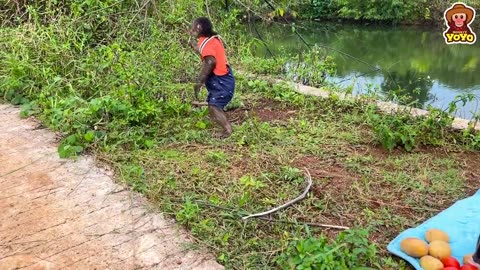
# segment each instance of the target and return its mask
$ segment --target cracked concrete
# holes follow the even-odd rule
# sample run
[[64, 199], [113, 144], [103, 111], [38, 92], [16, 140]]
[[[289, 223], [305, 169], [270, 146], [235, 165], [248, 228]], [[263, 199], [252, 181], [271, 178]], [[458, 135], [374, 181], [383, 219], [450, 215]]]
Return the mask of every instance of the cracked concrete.
[[113, 182], [111, 171], [96, 166], [90, 157], [84, 156], [76, 160], [63, 160], [58, 157], [55, 135], [48, 130], [34, 128], [39, 125], [33, 121], [19, 118], [19, 109], [12, 106], [0, 104], [0, 270], [13, 269], [199, 269], [215, 270], [224, 268], [215, 262], [214, 258], [206, 252], [188, 248], [192, 243], [187, 233], [171, 221], [147, 209], [148, 203], [139, 195], [131, 192]]

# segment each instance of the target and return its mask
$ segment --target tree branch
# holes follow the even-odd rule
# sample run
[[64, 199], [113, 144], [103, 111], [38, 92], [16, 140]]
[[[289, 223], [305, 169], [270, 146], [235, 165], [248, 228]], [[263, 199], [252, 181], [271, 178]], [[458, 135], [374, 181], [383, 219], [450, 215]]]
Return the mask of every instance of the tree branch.
[[323, 224], [316, 223], [304, 222], [297, 221], [295, 222], [291, 221], [287, 221], [276, 219], [264, 217], [261, 217], [258, 219], [263, 220], [270, 222], [274, 222], [290, 224], [294, 224], [307, 225], [313, 227], [321, 227], [335, 229], [347, 230], [351, 228], [348, 227], [335, 225]]
[[313, 183], [312, 180], [311, 176], [307, 168], [305, 168], [305, 177], [307, 182], [307, 186], [302, 194], [296, 198], [282, 205], [268, 211], [250, 215], [248, 216], [242, 217], [242, 220], [246, 220], [250, 218], [258, 217], [262, 217], [271, 214], [288, 207], [299, 201], [303, 200], [307, 195]]

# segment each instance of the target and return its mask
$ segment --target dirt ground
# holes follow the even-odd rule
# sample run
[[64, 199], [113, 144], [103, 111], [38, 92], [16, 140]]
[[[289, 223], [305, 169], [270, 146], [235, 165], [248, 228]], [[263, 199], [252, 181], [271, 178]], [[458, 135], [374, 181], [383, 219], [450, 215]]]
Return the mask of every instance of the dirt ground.
[[0, 270], [9, 269], [209, 269], [223, 269], [210, 254], [197, 250], [193, 250], [189, 236], [171, 221], [166, 219], [160, 214], [149, 211], [147, 202], [140, 196], [114, 183], [111, 170], [96, 167], [91, 157], [81, 157], [77, 160], [63, 160], [58, 157], [55, 135], [46, 129], [42, 129], [32, 120], [19, 119], [19, 109], [6, 105], [0, 105]]
[[252, 117], [258, 118], [259, 121], [265, 122], [286, 121], [291, 118], [295, 118], [297, 112], [292, 108], [282, 108], [282, 103], [268, 99], [262, 99], [256, 102], [262, 106], [256, 106], [253, 104], [246, 104], [244, 107], [233, 110], [227, 112], [227, 116], [229, 120], [235, 124], [239, 124], [245, 121], [247, 118]]

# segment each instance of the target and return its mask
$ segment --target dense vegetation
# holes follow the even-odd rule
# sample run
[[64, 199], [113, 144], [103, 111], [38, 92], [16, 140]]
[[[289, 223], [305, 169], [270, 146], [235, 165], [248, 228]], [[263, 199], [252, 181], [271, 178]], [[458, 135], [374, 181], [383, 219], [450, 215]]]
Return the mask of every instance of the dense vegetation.
[[[386, 255], [385, 244], [402, 230], [415, 225], [472, 191], [472, 186], [478, 186], [480, 135], [472, 130], [457, 133], [450, 130], [451, 118], [447, 112], [435, 110], [427, 117], [411, 118], [408, 112], [389, 116], [381, 115], [375, 105], [367, 100], [340, 100], [334, 92], [326, 99], [300, 95], [287, 84], [273, 82], [247, 73], [278, 75], [288, 58], [262, 59], [253, 57], [250, 51], [252, 41], [243, 34], [239, 18], [255, 4], [262, 4], [255, 13], [285, 12], [260, 1], [231, 2], [228, 12], [222, 1], [209, 4], [201, 0], [175, 1], [66, 0], [62, 1], [10, 1], [1, 5], [3, 27], [0, 31], [0, 94], [3, 99], [22, 107], [22, 116], [38, 116], [46, 126], [63, 134], [59, 150], [61, 157], [71, 157], [84, 152], [94, 153], [99, 161], [106, 162], [115, 168], [119, 179], [150, 198], [153, 203], [189, 229], [199, 245], [209, 248], [228, 269], [317, 269], [320, 264], [325, 269], [406, 269], [405, 263]], [[193, 78], [198, 70], [198, 57], [188, 48], [186, 31], [194, 17], [209, 14], [226, 43], [229, 55], [237, 77], [237, 96], [230, 106], [229, 116], [234, 124], [234, 133], [228, 140], [216, 140], [211, 135], [213, 129], [205, 109], [191, 106]], [[335, 69], [324, 50], [316, 48], [305, 54], [292, 56], [305, 63], [294, 71], [320, 86], [325, 73]], [[310, 171], [314, 184], [307, 199], [264, 220], [241, 221], [242, 216], [271, 208], [297, 196], [304, 187], [303, 167]], [[320, 222], [352, 227], [344, 232], [319, 226]]]
[[[426, 22], [433, 22], [443, 24], [443, 17], [444, 11], [452, 4], [448, 1], [440, 0], [406, 0], [402, 1], [394, 0], [384, 0], [380, 1], [376, 0], [312, 0], [313, 9], [312, 16], [319, 18], [339, 18], [355, 20], [380, 21], [389, 22], [396, 22], [418, 24], [422, 24]], [[467, 0], [463, 3], [479, 8], [480, 4], [479, 0]]]

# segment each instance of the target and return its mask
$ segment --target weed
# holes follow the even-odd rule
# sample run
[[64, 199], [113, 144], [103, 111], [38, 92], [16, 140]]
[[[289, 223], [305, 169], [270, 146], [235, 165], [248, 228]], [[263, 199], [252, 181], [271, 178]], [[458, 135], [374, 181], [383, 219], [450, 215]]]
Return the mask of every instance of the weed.
[[74, 134], [69, 136], [62, 141], [58, 147], [59, 156], [62, 158], [65, 158], [81, 153], [83, 150], [82, 144], [79, 139], [78, 135]]
[[286, 65], [287, 73], [289, 79], [303, 84], [312, 86], [317, 87], [322, 86], [325, 82], [326, 77], [335, 73], [335, 65], [331, 56], [328, 56], [325, 49], [321, 49], [316, 45], [307, 52], [305, 54], [296, 56], [293, 61], [297, 62]]
[[[200, 211], [201, 210], [198, 204], [192, 202], [191, 199], [187, 199], [185, 203], [177, 213], [176, 216], [177, 221], [178, 221], [182, 224], [187, 224], [196, 218]], [[201, 224], [204, 225], [201, 227], [204, 227], [205, 223]]]
[[258, 180], [250, 176], [246, 175], [244, 176], [242, 176], [239, 180], [242, 185], [247, 189], [253, 189], [253, 190], [265, 187], [265, 184]]
[[460, 134], [451, 132], [454, 114], [458, 108], [458, 103], [465, 103], [472, 100], [474, 96], [470, 94], [457, 96], [449, 105], [446, 111], [429, 106], [427, 116], [412, 116], [411, 109], [400, 109], [389, 115], [382, 115], [376, 112], [376, 108], [371, 106], [366, 112], [368, 123], [372, 126], [379, 141], [385, 148], [391, 150], [398, 146], [404, 147], [407, 151], [411, 151], [419, 145], [443, 145], [450, 141], [458, 142], [463, 142], [473, 148], [477, 147], [475, 139], [472, 141], [479, 133], [471, 131]]
[[281, 254], [278, 259], [278, 265], [284, 269], [362, 269], [374, 269], [365, 267], [375, 261], [377, 252], [376, 246], [368, 243], [366, 231], [347, 231], [340, 233], [333, 243], [329, 243], [328, 239], [324, 237], [303, 239], [296, 240], [290, 243], [286, 251]]

